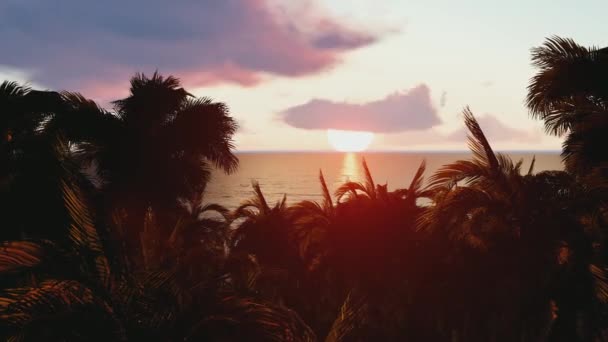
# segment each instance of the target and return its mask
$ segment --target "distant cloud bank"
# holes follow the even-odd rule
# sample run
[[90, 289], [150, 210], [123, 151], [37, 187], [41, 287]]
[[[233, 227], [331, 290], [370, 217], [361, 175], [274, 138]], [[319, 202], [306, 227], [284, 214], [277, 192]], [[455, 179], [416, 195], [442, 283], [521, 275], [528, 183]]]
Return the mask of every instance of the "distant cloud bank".
[[304, 104], [289, 108], [280, 113], [280, 118], [290, 126], [303, 129], [331, 129], [371, 131], [378, 133], [392, 133], [427, 129], [441, 123], [436, 109], [432, 103], [429, 89], [426, 85], [422, 84], [405, 92], [392, 94], [383, 99], [361, 104], [356, 104], [318, 99], [314, 99]]
[[[510, 127], [506, 124], [498, 119], [494, 116], [489, 114], [485, 114], [482, 116], [476, 118], [480, 126], [490, 141], [496, 141], [533, 142], [537, 142], [540, 140], [541, 136], [535, 134], [531, 131], [522, 130]], [[447, 141], [465, 141], [468, 132], [466, 128], [462, 127], [446, 136]]]
[[339, 63], [343, 53], [376, 42], [378, 36], [348, 26], [315, 10], [300, 14], [307, 19], [307, 29], [303, 30], [292, 22], [298, 18], [285, 18], [286, 13], [272, 9], [265, 0], [177, 1], [152, 0], [140, 1], [21, 0], [0, 2], [0, 38], [3, 43], [3, 56], [0, 62], [3, 66], [27, 72], [33, 81], [50, 87], [72, 90], [88, 89], [92, 92], [112, 93], [120, 81], [121, 88], [126, 85], [129, 77], [136, 71], [151, 72], [157, 69], [162, 73], [175, 75], [183, 79], [186, 84], [198, 86], [226, 82], [248, 86], [258, 83], [264, 73], [285, 76], [299, 76], [318, 72]]
[[[390, 135], [385, 137], [385, 142], [391, 145], [411, 147], [412, 146], [429, 146], [433, 145], [444, 146], [459, 146], [464, 149], [466, 145], [468, 131], [464, 125], [464, 123], [460, 123], [460, 127], [446, 132], [439, 131], [436, 127], [429, 129]], [[509, 142], [530, 144], [541, 142], [543, 135], [542, 130], [528, 129], [528, 130], [516, 128], [510, 126], [493, 115], [487, 113], [480, 116], [476, 116], [478, 122], [491, 144]]]

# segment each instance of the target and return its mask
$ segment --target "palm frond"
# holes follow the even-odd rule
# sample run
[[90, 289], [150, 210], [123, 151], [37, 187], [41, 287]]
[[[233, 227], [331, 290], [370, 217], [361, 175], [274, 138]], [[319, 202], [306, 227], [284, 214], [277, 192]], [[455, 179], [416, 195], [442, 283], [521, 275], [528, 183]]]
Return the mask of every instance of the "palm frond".
[[406, 198], [410, 199], [416, 197], [416, 193], [417, 195], [422, 187], [422, 186], [424, 178], [424, 173], [426, 169], [426, 163], [424, 159], [419, 166], [414, 176], [411, 181], [407, 191]]
[[364, 328], [369, 319], [368, 305], [365, 296], [350, 291], [340, 309], [338, 316], [334, 321], [330, 330], [325, 340], [327, 342], [336, 342], [356, 340], [358, 335], [360, 336], [358, 329]]
[[229, 221], [231, 217], [230, 216], [230, 210], [223, 206], [219, 204], [209, 203], [211, 204], [206, 204], [202, 206], [198, 212], [198, 216], [199, 216], [207, 212], [214, 212], [218, 213], [227, 221]]
[[357, 191], [364, 193], [362, 194], [367, 194], [367, 188], [363, 184], [356, 182], [346, 182], [336, 189], [335, 194], [338, 203], [345, 195], [349, 194], [353, 198], [357, 198], [359, 195]]
[[463, 181], [470, 183], [474, 182], [480, 178], [487, 177], [488, 179], [491, 175], [489, 173], [489, 169], [483, 165], [470, 161], [456, 161], [456, 162], [445, 165], [436, 171], [429, 179], [429, 187], [433, 188], [440, 187], [454, 187], [458, 182]]
[[331, 210], [332, 207], [333, 209], [333, 203], [330, 192], [327, 185], [323, 175], [322, 170], [319, 170], [319, 180], [321, 184], [323, 199], [323, 207], [327, 210]]
[[256, 217], [260, 211], [256, 210], [256, 205], [246, 202], [241, 205], [234, 210], [231, 218], [234, 220], [241, 218], [245, 218], [252, 219]]
[[172, 149], [190, 151], [197, 153], [203, 156], [217, 167], [229, 174], [235, 171], [238, 167], [238, 158], [233, 154], [234, 146], [233, 136], [238, 130], [238, 124], [230, 115], [230, 111], [227, 105], [221, 102], [215, 102], [208, 98], [189, 98], [184, 100], [176, 114], [174, 119], [167, 124], [166, 137], [171, 140]]
[[441, 198], [435, 198], [435, 205], [426, 209], [417, 219], [417, 225], [418, 229], [430, 231], [435, 231], [438, 229], [460, 229], [462, 221], [468, 219], [472, 209], [494, 206], [499, 207], [503, 203], [497, 203], [495, 199], [487, 192], [481, 189], [472, 187], [458, 187], [454, 189], [447, 189], [440, 193]]
[[41, 244], [29, 241], [10, 241], [0, 243], [0, 274], [6, 274], [21, 270], [21, 269], [34, 267], [41, 263], [45, 254], [45, 249]]
[[14, 81], [3, 81], [0, 85], [0, 99], [6, 99], [12, 97], [21, 97], [27, 95], [32, 89], [27, 86], [23, 86], [18, 83]]
[[494, 171], [498, 171], [499, 165], [497, 158], [479, 124], [471, 111], [467, 106], [463, 113], [466, 126], [469, 132], [468, 137], [468, 143], [469, 147], [473, 153], [475, 159], [487, 166]]
[[[28, 331], [28, 326], [32, 326], [38, 322], [46, 322], [49, 328], [56, 323], [67, 323], [62, 321], [79, 314], [88, 314], [96, 312], [102, 317], [106, 318], [108, 322], [115, 322], [110, 326], [102, 326], [98, 332], [105, 336], [110, 335], [115, 339], [124, 340], [124, 333], [115, 318], [112, 308], [104, 301], [95, 295], [93, 291], [75, 280], [45, 280], [36, 287], [30, 287], [7, 289], [0, 293], [0, 316], [5, 325], [9, 326], [14, 332]], [[73, 330], [77, 330], [80, 328], [74, 325]], [[87, 334], [93, 333], [89, 331]]]
[[534, 171], [535, 162], [536, 160], [535, 155], [534, 155], [529, 167], [527, 174], [528, 175], [532, 175]]
[[96, 274], [102, 284], [107, 288], [110, 283], [110, 268], [109, 263], [105, 255], [105, 251], [97, 230], [95, 226], [87, 205], [84, 201], [84, 197], [77, 185], [65, 180], [61, 180], [61, 186], [65, 205], [71, 221], [68, 234], [75, 247], [84, 255], [91, 256], [96, 272]]
[[270, 211], [270, 208], [260, 187], [259, 182], [255, 181], [252, 181], [252, 185], [254, 192], [255, 195], [254, 199], [254, 203], [257, 203], [258, 207], [258, 209], [262, 212], [266, 212]]
[[375, 199], [376, 197], [376, 189], [373, 178], [369, 169], [366, 161], [364, 157], [362, 161], [362, 162], [365, 175], [365, 191], [370, 198]]
[[240, 340], [309, 342], [316, 341], [316, 336], [310, 327], [293, 311], [287, 308], [264, 301], [234, 296], [226, 296], [219, 304], [220, 310], [215, 314], [206, 317], [193, 327], [186, 338], [194, 340]]
[[285, 194], [283, 194], [283, 196], [281, 200], [275, 206], [275, 210], [279, 210], [282, 211], [287, 209], [287, 195]]
[[590, 265], [590, 272], [593, 277], [595, 289], [595, 294], [600, 303], [604, 305], [608, 305], [608, 273], [605, 268], [601, 268], [595, 265]]

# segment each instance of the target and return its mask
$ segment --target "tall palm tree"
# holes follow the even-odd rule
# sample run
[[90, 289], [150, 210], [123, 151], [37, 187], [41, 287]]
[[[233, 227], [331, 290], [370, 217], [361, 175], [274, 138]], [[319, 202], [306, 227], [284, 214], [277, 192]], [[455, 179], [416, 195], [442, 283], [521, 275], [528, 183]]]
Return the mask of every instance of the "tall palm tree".
[[[183, 89], [178, 79], [154, 74], [150, 77], [140, 73], [131, 79], [130, 96], [114, 102], [114, 112], [106, 111], [93, 102], [76, 93], [64, 93], [63, 98], [69, 109], [65, 114], [57, 117], [46, 125], [46, 130], [62, 131], [69, 140], [74, 142], [81, 159], [89, 164], [103, 195], [102, 208], [108, 218], [113, 215], [124, 221], [127, 250], [137, 250], [146, 215], [152, 209], [164, 227], [170, 227], [175, 220], [175, 210], [179, 211], [178, 200], [190, 198], [203, 191], [210, 174], [210, 166], [214, 165], [228, 173], [233, 172], [238, 164], [238, 158], [232, 153], [233, 147], [232, 137], [238, 127], [225, 104], [206, 98], [196, 98]], [[164, 233], [166, 238], [172, 233], [168, 228]]]
[[[447, 286], [451, 292], [445, 301], [446, 312], [442, 313], [460, 338], [477, 340], [495, 338], [501, 336], [511, 339], [535, 340], [547, 337], [546, 330], [552, 324], [552, 330], [572, 340], [584, 338], [576, 328], [577, 317], [584, 317], [586, 334], [598, 333], [598, 326], [591, 323], [599, 317], [594, 308], [593, 280], [589, 271], [591, 264], [591, 242], [579, 220], [579, 214], [591, 205], [577, 203], [576, 198], [585, 198], [580, 187], [571, 176], [564, 172], [534, 174], [532, 165], [526, 176], [520, 173], [522, 162], [514, 163], [507, 156], [494, 152], [473, 115], [467, 107], [464, 113], [466, 125], [469, 131], [469, 145], [473, 153], [473, 160], [452, 162], [438, 170], [431, 179], [431, 190], [435, 193], [434, 204], [421, 215], [419, 222], [421, 228], [430, 232], [432, 240], [444, 239], [449, 258], [445, 269], [456, 273]], [[560, 309], [551, 320], [552, 301]], [[502, 308], [499, 316], [491, 314], [493, 306]], [[479, 282], [480, 275], [493, 282]], [[525, 316], [536, 320], [520, 321]], [[471, 323], [477, 327], [471, 331]]]
[[605, 133], [608, 129], [608, 48], [582, 47], [571, 39], [551, 37], [543, 45], [532, 50], [532, 62], [540, 71], [532, 78], [528, 90], [527, 103], [532, 117], [544, 120], [547, 132], [559, 136], [565, 136], [562, 154], [567, 170], [583, 177], [591, 173], [601, 176], [605, 180], [608, 175], [608, 152], [597, 146], [605, 146], [608, 142], [608, 137]]
[[[71, 146], [58, 134], [44, 130], [45, 124], [55, 116], [64, 112], [65, 106], [59, 93], [44, 91], [36, 91], [13, 82], [3, 82], [0, 86], [0, 212], [6, 227], [0, 234], [0, 239], [44, 238], [49, 239], [59, 238], [66, 235], [62, 229], [67, 221], [67, 215], [61, 195], [61, 186], [59, 182], [64, 172], [64, 168], [68, 166], [74, 171], [78, 170], [78, 165], [71, 162], [74, 155]], [[31, 216], [32, 202], [38, 203], [37, 214]]]

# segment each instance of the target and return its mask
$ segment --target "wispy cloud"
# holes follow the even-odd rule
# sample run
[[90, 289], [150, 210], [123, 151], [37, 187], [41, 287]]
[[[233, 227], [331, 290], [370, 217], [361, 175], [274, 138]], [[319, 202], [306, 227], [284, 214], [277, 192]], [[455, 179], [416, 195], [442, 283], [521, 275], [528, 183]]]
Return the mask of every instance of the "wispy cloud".
[[[537, 142], [540, 140], [541, 136], [530, 131], [514, 128], [509, 126], [491, 114], [485, 114], [477, 118], [480, 126], [490, 141], [494, 141], [501, 142], [505, 141], [520, 142]], [[466, 140], [467, 132], [466, 128], [462, 127], [446, 136], [447, 140], [452, 141], [462, 141]]]
[[[465, 149], [466, 145], [468, 129], [461, 123], [461, 127], [443, 132], [436, 127], [424, 130], [418, 130], [396, 134], [392, 134], [384, 136], [384, 141], [390, 145], [417, 146], [458, 146]], [[476, 118], [480, 126], [491, 144], [501, 144], [505, 143], [518, 144], [524, 144], [537, 143], [541, 141], [543, 136], [543, 132], [533, 129], [522, 129], [513, 127], [500, 120], [495, 115], [485, 114]]]

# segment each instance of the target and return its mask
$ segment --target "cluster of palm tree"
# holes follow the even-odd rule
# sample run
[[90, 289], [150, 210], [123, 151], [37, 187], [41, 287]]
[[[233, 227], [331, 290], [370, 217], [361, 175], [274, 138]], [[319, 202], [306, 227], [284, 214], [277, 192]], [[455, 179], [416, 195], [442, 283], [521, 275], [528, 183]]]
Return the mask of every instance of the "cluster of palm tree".
[[0, 88], [0, 208], [5, 226], [0, 235], [0, 337], [13, 341], [122, 341], [131, 340], [174, 341], [193, 340], [326, 341], [608, 341], [607, 204], [608, 156], [604, 150], [608, 128], [608, 51], [582, 47], [570, 40], [554, 37], [533, 51], [533, 62], [539, 69], [529, 88], [528, 103], [532, 116], [544, 120], [548, 133], [565, 137], [563, 152], [565, 171], [534, 172], [534, 159], [527, 164], [494, 151], [470, 109], [463, 111], [472, 157], [443, 166], [424, 182], [424, 161], [406, 188], [391, 190], [375, 182], [364, 160], [365, 182], [345, 182], [332, 195], [321, 171], [319, 177], [323, 201], [268, 203], [258, 183], [253, 183], [254, 196], [234, 211], [203, 201], [211, 166], [231, 173], [238, 166], [231, 140], [237, 127], [224, 104], [193, 97], [172, 77], [136, 75], [131, 82], [131, 94], [108, 111], [78, 94], [37, 91], [6, 81]]

